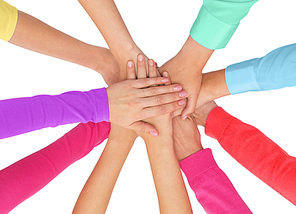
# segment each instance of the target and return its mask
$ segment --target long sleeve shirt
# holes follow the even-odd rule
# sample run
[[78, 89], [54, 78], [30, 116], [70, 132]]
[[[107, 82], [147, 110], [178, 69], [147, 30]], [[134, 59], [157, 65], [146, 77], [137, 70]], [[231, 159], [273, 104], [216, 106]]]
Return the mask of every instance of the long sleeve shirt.
[[256, 58], [239, 63], [228, 66], [225, 71], [225, 76], [228, 89], [231, 94], [236, 94], [251, 91], [260, 91], [276, 89], [293, 86], [296, 86], [296, 44], [292, 44], [290, 45], [284, 46], [274, 50], [265, 56], [261, 58]]
[[191, 188], [195, 193], [197, 199], [203, 207], [207, 213], [212, 214], [248, 214], [252, 213], [248, 207], [241, 198], [237, 192], [229, 179], [226, 175], [218, 166], [213, 157], [211, 149], [205, 149], [191, 155], [180, 162], [180, 166], [182, 170], [185, 174], [188, 180], [189, 184]]
[[0, 0], [0, 38], [6, 41], [9, 41], [13, 34], [17, 23], [17, 9], [9, 4], [5, 2], [2, 0]]
[[258, 0], [203, 0], [203, 4], [195, 21], [191, 29], [190, 34], [193, 39], [203, 46], [209, 49], [220, 49], [225, 47], [229, 41], [239, 25], [240, 21], [247, 15], [250, 9]]
[[291, 156], [259, 130], [252, 126], [244, 123], [226, 112], [220, 107], [217, 107], [212, 110], [207, 119], [205, 129], [206, 134], [216, 139], [225, 150], [237, 161], [243, 166], [260, 179], [295, 205], [296, 205], [296, 158]]
[[56, 141], [48, 146], [24, 158], [0, 171], [0, 214], [5, 214], [9, 212], [19, 204], [33, 195], [40, 190], [69, 166], [86, 155], [96, 146], [103, 142], [108, 137], [110, 129], [110, 123], [108, 122], [94, 123], [90, 122], [85, 124], [80, 124]]
[[80, 123], [94, 122], [109, 121], [109, 109], [107, 92], [105, 88], [96, 89], [85, 92], [74, 91], [52, 96], [50, 95], [40, 95], [32, 97], [9, 99], [0, 101], [0, 139], [5, 138], [24, 133], [48, 127], [54, 127], [59, 125], [82, 122]]

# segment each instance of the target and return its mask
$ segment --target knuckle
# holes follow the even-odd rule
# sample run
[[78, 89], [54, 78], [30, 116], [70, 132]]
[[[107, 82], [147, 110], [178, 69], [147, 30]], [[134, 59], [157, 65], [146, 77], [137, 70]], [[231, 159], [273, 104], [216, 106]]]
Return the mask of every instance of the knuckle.
[[158, 113], [161, 115], [165, 114], [167, 110], [165, 106], [161, 105], [162, 106], [158, 106]]
[[156, 96], [158, 97], [155, 97], [155, 103], [156, 105], [160, 105], [164, 103], [164, 98], [160, 96]]

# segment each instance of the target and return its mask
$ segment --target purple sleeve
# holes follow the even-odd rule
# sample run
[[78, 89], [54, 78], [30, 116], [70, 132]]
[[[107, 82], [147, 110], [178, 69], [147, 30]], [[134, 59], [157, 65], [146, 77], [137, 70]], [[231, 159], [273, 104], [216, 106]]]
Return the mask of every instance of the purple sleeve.
[[74, 91], [52, 96], [50, 95], [40, 95], [32, 97], [9, 99], [0, 101], [0, 139], [9, 137], [44, 128], [49, 127], [55, 127], [61, 125], [82, 122], [80, 123], [108, 121], [109, 119], [109, 110], [107, 93], [105, 88], [101, 88], [85, 92]]
[[203, 207], [207, 213], [212, 214], [248, 214], [252, 213], [248, 207], [241, 198], [237, 192], [229, 179], [226, 175], [218, 166], [213, 157], [211, 149], [204, 149], [188, 157], [180, 162], [180, 166], [187, 178], [190, 186], [195, 193], [197, 199]]

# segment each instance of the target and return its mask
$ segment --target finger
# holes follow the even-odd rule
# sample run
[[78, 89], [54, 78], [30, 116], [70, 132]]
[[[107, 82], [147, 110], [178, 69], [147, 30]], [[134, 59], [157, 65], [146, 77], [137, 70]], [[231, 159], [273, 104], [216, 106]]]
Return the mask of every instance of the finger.
[[129, 128], [134, 130], [140, 132], [148, 133], [154, 136], [158, 136], [159, 134], [158, 130], [152, 125], [148, 123], [146, 123], [142, 121], [138, 121], [136, 122], [135, 122], [129, 126]]
[[[177, 92], [181, 93], [182, 87], [181, 85], [177, 84], [172, 84], [174, 85], [162, 86], [158, 86], [147, 88], [145, 88], [137, 91], [142, 94], [139, 95], [139, 97], [145, 98], [143, 97], [149, 97], [158, 95], [163, 94], [175, 92]], [[180, 98], [181, 96], [182, 98], [187, 95], [187, 94], [185, 91], [180, 94]], [[184, 95], [185, 93], [186, 95]]]
[[145, 58], [143, 54], [139, 54], [137, 60], [137, 78], [139, 79], [143, 78], [147, 78], [146, 65]]
[[187, 103], [185, 109], [182, 111], [181, 116], [184, 121], [188, 116], [190, 114], [194, 112], [195, 110], [197, 99], [195, 99], [192, 97], [188, 97]]
[[130, 59], [127, 63], [127, 67], [126, 69], [127, 73], [127, 77], [128, 81], [130, 79], [136, 79], [136, 72], [134, 62], [131, 60]]
[[141, 99], [142, 103], [142, 108], [152, 107], [153, 106], [157, 106], [169, 103], [176, 101], [183, 100], [185, 102], [183, 99], [186, 97], [187, 93], [184, 91], [179, 91], [181, 92], [176, 92], [172, 93], [157, 95], [158, 96], [149, 97]]
[[157, 77], [157, 71], [156, 66], [154, 60], [150, 59], [148, 61], [148, 77]]
[[167, 71], [164, 71], [162, 75], [165, 77], [166, 77], [170, 80], [166, 83], [164, 84], [166, 85], [170, 85], [171, 83], [171, 79]]
[[139, 79], [131, 81], [131, 83], [130, 83], [134, 88], [138, 88], [139, 89], [148, 87], [154, 85], [158, 85], [163, 84], [169, 81], [168, 78], [162, 77], [157, 77], [153, 78], [149, 78]]
[[180, 116], [183, 110], [186, 106], [184, 104], [182, 107], [178, 109], [171, 113], [172, 118], [179, 116]]
[[170, 103], [158, 106], [150, 107], [146, 108], [142, 110], [142, 114], [140, 115], [141, 119], [140, 117], [141, 120], [153, 117], [159, 116], [165, 114], [167, 114], [176, 110], [180, 108], [185, 104], [185, 100], [181, 100], [177, 101]]

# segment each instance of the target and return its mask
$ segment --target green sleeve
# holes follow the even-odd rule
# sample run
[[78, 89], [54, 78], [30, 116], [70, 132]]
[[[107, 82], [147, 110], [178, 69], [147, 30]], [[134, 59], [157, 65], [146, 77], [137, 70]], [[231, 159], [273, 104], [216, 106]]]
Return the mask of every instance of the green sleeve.
[[204, 0], [203, 4], [195, 21], [191, 29], [190, 34], [193, 39], [203, 46], [209, 49], [220, 49], [225, 47], [237, 28], [240, 22], [248, 13], [253, 4], [259, 0]]

